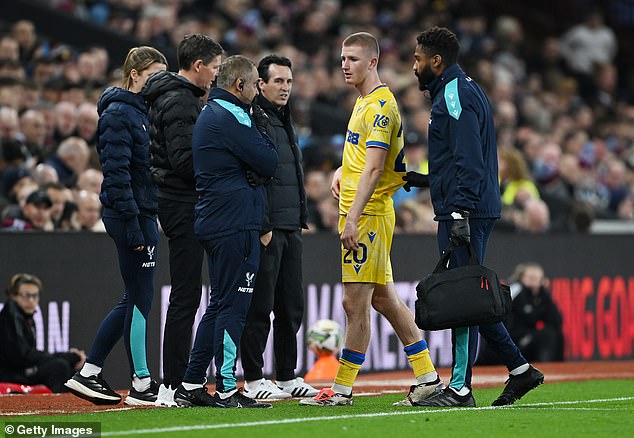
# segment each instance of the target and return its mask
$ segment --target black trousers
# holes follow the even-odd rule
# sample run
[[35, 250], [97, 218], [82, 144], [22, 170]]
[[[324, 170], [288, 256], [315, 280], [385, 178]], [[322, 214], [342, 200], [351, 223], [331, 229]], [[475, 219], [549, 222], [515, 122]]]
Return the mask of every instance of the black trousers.
[[59, 357], [51, 357], [40, 360], [35, 366], [35, 373], [28, 376], [23, 372], [17, 372], [9, 370], [0, 370], [0, 381], [19, 384], [30, 385], [42, 384], [48, 387], [54, 393], [66, 392], [68, 390], [64, 387], [64, 383], [75, 373], [68, 361]]
[[196, 312], [200, 303], [202, 282], [202, 267], [204, 256], [204, 249], [201, 243], [194, 234], [194, 211], [195, 203], [174, 201], [169, 199], [159, 198], [159, 220], [169, 243], [169, 258], [171, 285], [171, 292], [164, 331], [163, 348], [163, 383], [167, 386], [177, 387], [181, 382], [186, 370], [192, 343], [192, 328]]
[[270, 328], [270, 312], [274, 313], [273, 332], [276, 380], [294, 380], [297, 361], [297, 346], [296, 335], [302, 322], [304, 310], [304, 295], [302, 285], [302, 242], [301, 231], [274, 230], [272, 239], [267, 247], [261, 246], [260, 263], [255, 289], [241, 343], [241, 357], [245, 380], [252, 381], [263, 377], [262, 369], [264, 365], [263, 356]]

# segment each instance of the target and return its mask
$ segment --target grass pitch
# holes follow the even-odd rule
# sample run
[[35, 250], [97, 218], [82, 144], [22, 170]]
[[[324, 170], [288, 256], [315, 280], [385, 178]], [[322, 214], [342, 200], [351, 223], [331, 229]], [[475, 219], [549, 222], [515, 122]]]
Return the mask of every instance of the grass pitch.
[[4, 417], [0, 421], [4, 425], [8, 421], [33, 422], [37, 421], [58, 422], [101, 422], [102, 436], [166, 437], [171, 436], [196, 437], [294, 437], [381, 437], [394, 438], [424, 436], [432, 438], [451, 437], [576, 437], [580, 436], [609, 437], [634, 436], [634, 380], [603, 380], [595, 381], [544, 384], [510, 407], [494, 408], [489, 405], [500, 394], [501, 388], [474, 390], [477, 408], [432, 409], [395, 407], [391, 404], [404, 396], [397, 394], [355, 398], [355, 405], [350, 407], [321, 407], [299, 406], [296, 401], [275, 403], [273, 409], [237, 409], [233, 410], [206, 408], [174, 409], [140, 409], [118, 412], [104, 412], [77, 415]]

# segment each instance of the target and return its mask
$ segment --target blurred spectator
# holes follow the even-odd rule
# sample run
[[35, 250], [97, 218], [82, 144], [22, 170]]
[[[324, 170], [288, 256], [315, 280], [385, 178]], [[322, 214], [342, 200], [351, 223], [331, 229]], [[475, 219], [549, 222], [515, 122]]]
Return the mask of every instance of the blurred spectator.
[[17, 42], [19, 46], [20, 57], [20, 61], [25, 64], [32, 60], [38, 47], [38, 42], [34, 24], [28, 20], [19, 20], [13, 25], [11, 35]]
[[87, 168], [90, 152], [88, 147], [85, 141], [78, 137], [69, 137], [60, 144], [55, 154], [45, 162], [53, 167], [57, 172], [60, 182], [69, 187], [74, 186], [79, 175]]
[[570, 69], [576, 76], [580, 84], [580, 92], [583, 97], [589, 97], [592, 91], [592, 77], [598, 65], [612, 63], [617, 52], [617, 41], [614, 32], [604, 24], [602, 13], [597, 8], [588, 13], [584, 22], [575, 26], [563, 35], [561, 39], [561, 51]]
[[31, 175], [36, 184], [40, 186], [50, 183], [55, 183], [59, 181], [58, 175], [56, 170], [50, 165], [44, 163], [40, 163], [32, 170]]
[[330, 181], [328, 181], [327, 176], [324, 172], [317, 170], [310, 170], [305, 173], [305, 183], [307, 210], [307, 222], [310, 232], [313, 232], [326, 229], [325, 228], [319, 208], [320, 203], [331, 197], [330, 188]]
[[18, 42], [10, 36], [4, 36], [0, 38], [0, 60], [9, 61], [20, 62], [20, 54]]
[[10, 214], [4, 217], [2, 221], [1, 228], [10, 231], [28, 231], [32, 230], [45, 231], [51, 231], [53, 228], [50, 211], [51, 211], [52, 203], [45, 190], [36, 190], [26, 197], [25, 203], [15, 215]]
[[608, 211], [616, 215], [620, 205], [630, 194], [630, 188], [627, 183], [627, 169], [624, 163], [615, 159], [610, 159], [605, 165], [605, 173], [603, 185], [608, 190]]
[[84, 352], [73, 347], [67, 352], [61, 352], [50, 354], [36, 349], [36, 326], [32, 316], [39, 310], [40, 295], [42, 291], [42, 282], [36, 276], [24, 273], [20, 273], [11, 277], [6, 291], [8, 298], [0, 312], [0, 381], [29, 385], [43, 384], [56, 393], [65, 391], [64, 382], [73, 375], [74, 371], [79, 369], [83, 366], [86, 356]]
[[18, 115], [17, 110], [13, 108], [7, 107], [0, 107], [0, 140], [18, 140], [18, 135], [20, 131]]
[[511, 291], [513, 302], [511, 315], [505, 323], [509, 329], [509, 333], [528, 361], [535, 362], [562, 361], [563, 357], [562, 317], [548, 290], [548, 280], [544, 278], [543, 268], [538, 263], [524, 263], [517, 266], [512, 276]]
[[82, 103], [77, 110], [77, 135], [86, 141], [87, 144], [93, 149], [96, 145], [96, 134], [98, 119], [97, 106], [91, 103]]
[[23, 87], [22, 82], [19, 78], [8, 76], [0, 76], [0, 106], [6, 107], [18, 111], [22, 104]]
[[503, 207], [519, 206], [523, 205], [529, 198], [540, 199], [539, 191], [532, 180], [526, 163], [523, 156], [517, 149], [505, 148], [500, 151], [499, 156], [499, 163], [500, 183], [502, 194], [502, 203]]
[[33, 109], [29, 109], [22, 114], [19, 121], [20, 130], [24, 137], [24, 142], [31, 155], [39, 162], [48, 157], [49, 149], [47, 145], [47, 129], [45, 116], [41, 111]]
[[66, 101], [58, 102], [55, 108], [54, 113], [55, 117], [53, 137], [56, 143], [58, 144], [69, 137], [76, 135], [77, 122], [76, 108], [74, 104]]
[[[42, 187], [47, 193], [52, 203], [50, 211], [51, 217], [55, 230], [66, 230], [70, 229], [70, 217], [75, 210], [76, 210], [72, 192], [70, 189], [59, 183], [48, 183]], [[66, 211], [66, 217], [63, 215]], [[66, 219], [66, 223], [62, 222]]]
[[103, 181], [103, 174], [101, 171], [94, 169], [87, 169], [79, 175], [77, 182], [77, 187], [81, 190], [85, 190], [99, 195], [101, 190], [101, 185]]
[[73, 222], [78, 230], [88, 231], [105, 232], [105, 227], [101, 219], [102, 210], [102, 206], [99, 199], [99, 195], [91, 191], [81, 190], [76, 197], [77, 210], [74, 217]]

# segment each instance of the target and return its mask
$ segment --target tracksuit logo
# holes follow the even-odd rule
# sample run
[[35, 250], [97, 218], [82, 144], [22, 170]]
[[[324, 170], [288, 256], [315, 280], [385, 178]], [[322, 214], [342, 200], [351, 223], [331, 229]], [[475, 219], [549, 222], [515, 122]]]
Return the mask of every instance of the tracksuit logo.
[[145, 262], [142, 263], [141, 267], [145, 268], [154, 267], [156, 263], [153, 260], [155, 252], [155, 246], [147, 246], [146, 251], [149, 258], [149, 261]]
[[238, 287], [238, 292], [247, 293], [253, 293], [253, 287], [251, 287], [254, 280], [255, 274], [256, 273], [252, 273], [248, 272], [245, 275], [245, 281], [247, 285], [246, 288], [242, 286]]

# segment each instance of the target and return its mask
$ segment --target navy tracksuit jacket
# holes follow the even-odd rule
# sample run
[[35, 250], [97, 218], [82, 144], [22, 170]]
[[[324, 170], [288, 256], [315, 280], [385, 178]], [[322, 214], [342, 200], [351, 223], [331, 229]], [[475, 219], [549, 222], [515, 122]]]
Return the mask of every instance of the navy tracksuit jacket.
[[203, 383], [211, 358], [215, 358], [217, 392], [227, 392], [236, 388], [235, 369], [238, 348], [251, 300], [259, 263], [259, 237], [265, 206], [265, 190], [263, 186], [251, 187], [247, 181], [245, 172], [248, 168], [263, 176], [274, 176], [278, 161], [277, 151], [269, 138], [260, 134], [248, 112], [251, 107], [223, 89], [213, 89], [194, 127], [192, 145], [196, 187], [199, 197], [196, 207], [195, 231], [208, 255], [211, 290], [210, 304], [199, 325], [187, 370], [183, 381], [189, 383]]
[[[501, 205], [498, 178], [497, 145], [491, 105], [483, 90], [455, 64], [445, 69], [428, 87], [432, 98], [432, 107], [428, 133], [430, 191], [436, 218], [439, 222], [437, 239], [440, 253], [448, 246], [452, 221], [450, 214], [458, 209], [468, 210], [470, 214], [471, 243], [480, 261], [484, 260], [488, 238], [500, 213]], [[453, 366], [450, 386], [458, 390], [465, 386], [471, 387], [471, 369], [476, 357], [478, 341], [478, 327], [465, 327], [452, 330]], [[489, 344], [504, 359], [509, 371], [527, 362], [511, 339], [503, 323], [480, 325], [479, 330]], [[468, 255], [465, 248], [458, 248], [452, 255], [449, 267], [462, 266], [468, 264]]]

